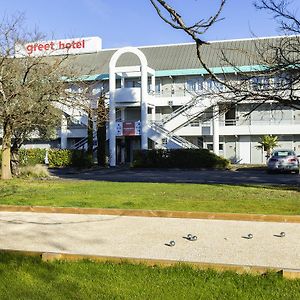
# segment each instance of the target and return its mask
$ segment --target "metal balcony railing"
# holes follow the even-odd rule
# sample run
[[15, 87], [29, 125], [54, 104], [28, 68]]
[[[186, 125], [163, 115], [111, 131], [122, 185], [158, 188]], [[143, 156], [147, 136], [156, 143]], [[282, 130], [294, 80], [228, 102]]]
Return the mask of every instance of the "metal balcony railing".
[[237, 119], [232, 119], [220, 120], [220, 126], [262, 126], [267, 125], [265, 126], [274, 125], [291, 125], [300, 124], [300, 120], [288, 119], [273, 119], [257, 120], [245, 119], [241, 119], [235, 118]]

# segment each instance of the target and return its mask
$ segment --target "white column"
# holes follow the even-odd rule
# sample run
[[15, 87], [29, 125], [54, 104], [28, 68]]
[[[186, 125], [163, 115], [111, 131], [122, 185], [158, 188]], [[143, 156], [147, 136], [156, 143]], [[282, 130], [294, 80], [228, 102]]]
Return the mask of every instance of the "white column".
[[142, 65], [141, 70], [141, 148], [142, 150], [146, 150], [148, 149], [147, 120], [147, 113], [148, 107], [147, 103], [148, 87], [148, 80], [147, 67], [146, 65]]
[[147, 124], [147, 107], [148, 85], [148, 66], [147, 60], [143, 52], [136, 48], [130, 47], [126, 47], [118, 50], [114, 53], [110, 61], [109, 66], [110, 90], [110, 111], [109, 115], [110, 121], [110, 135], [109, 133], [110, 141], [109, 143], [110, 147], [110, 165], [114, 167], [116, 163], [115, 152], [115, 148], [116, 144], [115, 137], [115, 111], [114, 94], [116, 86], [115, 80], [116, 78], [116, 72], [118, 68], [116, 67], [118, 59], [122, 54], [127, 53], [132, 53], [138, 56], [140, 60], [141, 64], [141, 82], [142, 80], [141, 89], [141, 149], [148, 149]]
[[219, 109], [218, 105], [215, 105], [213, 108], [213, 152], [217, 155], [219, 155]]
[[155, 94], [155, 77], [153, 74], [151, 77], [151, 83], [152, 87], [151, 88]]
[[[125, 142], [125, 137], [122, 137], [121, 155], [121, 163], [123, 163], [124, 165], [125, 161], [125, 146], [124, 148]], [[121, 121], [124, 122], [125, 120], [125, 108], [121, 108]]]
[[121, 82], [121, 88], [125, 88], [125, 78], [122, 73]]
[[114, 98], [116, 86], [116, 77], [115, 70], [113, 67], [111, 71], [110, 69], [109, 82], [110, 97], [109, 102], [109, 163], [111, 167], [115, 167], [116, 165], [116, 132], [115, 134], [116, 126], [116, 119], [115, 102]]
[[61, 149], [66, 149], [67, 147], [67, 119], [64, 114], [63, 116], [62, 114], [61, 125]]
[[152, 107], [151, 114], [151, 118], [152, 122], [155, 122], [156, 118], [156, 107], [154, 107], [156, 106]]

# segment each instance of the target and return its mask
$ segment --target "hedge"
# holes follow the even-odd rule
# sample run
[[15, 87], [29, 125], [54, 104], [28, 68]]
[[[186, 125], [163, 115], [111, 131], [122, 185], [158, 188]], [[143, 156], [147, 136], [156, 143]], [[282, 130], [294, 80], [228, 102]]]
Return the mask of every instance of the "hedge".
[[[91, 167], [93, 163], [93, 159], [92, 155], [88, 155], [86, 151], [78, 150], [51, 149], [50, 149], [48, 151], [48, 159], [49, 167], [65, 167], [69, 166], [81, 168], [87, 167]], [[23, 148], [19, 150], [19, 161], [21, 166], [29, 166], [39, 164], [44, 164], [46, 155], [46, 149], [32, 148], [34, 149], [25, 149]], [[1, 165], [2, 157], [2, 153], [0, 149], [0, 167]]]
[[157, 168], [213, 168], [224, 169], [229, 167], [230, 163], [228, 160], [218, 156], [206, 149], [157, 149], [153, 150], [135, 150], [134, 155], [133, 167], [138, 168], [144, 167], [146, 168], [150, 167]]
[[21, 166], [29, 166], [39, 164], [44, 164], [45, 160], [46, 153], [46, 149], [32, 148], [34, 149], [25, 149], [23, 148], [19, 150], [19, 161]]
[[88, 155], [86, 151], [78, 150], [74, 150], [50, 149], [48, 152], [48, 157], [49, 167], [63, 167], [70, 166], [82, 168], [85, 167], [91, 167], [93, 163], [93, 159], [92, 155]]

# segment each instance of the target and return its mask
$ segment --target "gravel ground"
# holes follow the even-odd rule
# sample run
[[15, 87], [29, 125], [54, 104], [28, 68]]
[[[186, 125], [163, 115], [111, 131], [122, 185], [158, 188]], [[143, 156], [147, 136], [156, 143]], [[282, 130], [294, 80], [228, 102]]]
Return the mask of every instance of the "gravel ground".
[[[137, 217], [93, 215], [0, 212], [0, 248], [5, 249], [51, 252], [135, 258], [164, 259], [182, 261], [217, 263], [296, 269], [300, 269], [300, 224], [267, 222], [233, 221], [210, 220], [146, 217]], [[185, 237], [190, 233], [197, 236], [197, 241], [190, 241]], [[175, 246], [172, 247], [168, 245], [171, 240], [175, 240]], [[281, 232], [285, 232], [285, 237], [279, 237]], [[249, 233], [253, 234], [253, 238], [248, 238]]]

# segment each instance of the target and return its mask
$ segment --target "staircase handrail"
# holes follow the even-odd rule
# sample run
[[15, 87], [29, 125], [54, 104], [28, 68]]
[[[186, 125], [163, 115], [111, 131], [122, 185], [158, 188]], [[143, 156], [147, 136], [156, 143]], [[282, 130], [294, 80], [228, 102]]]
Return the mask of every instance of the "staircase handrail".
[[[71, 148], [76, 150], [82, 147], [87, 144], [88, 140], [88, 137], [85, 137], [81, 139], [72, 146], [73, 147]], [[96, 138], [97, 134], [95, 131], [93, 134], [93, 141]], [[94, 145], [93, 146], [94, 148]]]
[[163, 118], [162, 118], [161, 122], [164, 124], [166, 123], [180, 114], [184, 111], [191, 107], [192, 107], [203, 99], [204, 96], [208, 96], [212, 94], [210, 93], [201, 93], [203, 94], [199, 94], [193, 95], [191, 100], [181, 106], [170, 114]]
[[169, 131], [160, 125], [154, 122], [152, 122], [151, 124], [150, 122], [150, 127], [155, 130], [158, 131], [166, 136], [166, 137], [176, 141], [179, 144], [184, 147], [189, 148], [197, 149], [198, 147], [192, 143], [181, 137], [176, 135], [173, 133]]

